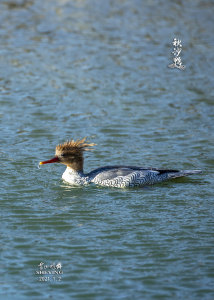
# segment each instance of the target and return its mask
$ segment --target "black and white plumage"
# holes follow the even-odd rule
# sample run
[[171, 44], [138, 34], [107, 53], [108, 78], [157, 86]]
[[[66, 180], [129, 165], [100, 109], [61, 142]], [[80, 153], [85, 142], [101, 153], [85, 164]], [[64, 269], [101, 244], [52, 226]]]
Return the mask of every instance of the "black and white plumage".
[[170, 179], [201, 173], [201, 170], [186, 170], [180, 171], [180, 170], [149, 168], [129, 166], [107, 166], [95, 169], [89, 173], [83, 173], [83, 151], [90, 149], [88, 148], [95, 145], [86, 143], [85, 144], [85, 139], [81, 140], [67, 142], [63, 144], [56, 147], [56, 155], [53, 159], [39, 163], [42, 164], [57, 162], [65, 164], [67, 167], [65, 171], [62, 176], [65, 181], [73, 185], [77, 185], [96, 184], [102, 186], [114, 187], [121, 188], [144, 186], [162, 182]]
[[77, 172], [67, 168], [62, 177], [64, 180], [74, 185], [96, 184], [102, 186], [115, 187], [119, 188], [136, 187], [144, 186], [162, 182], [174, 178], [181, 177], [196, 174], [202, 172], [199, 170], [186, 170], [182, 171], [174, 170], [168, 170], [149, 168], [144, 168], [129, 166], [108, 166], [100, 168], [94, 170], [89, 173], [85, 174], [82, 172]]

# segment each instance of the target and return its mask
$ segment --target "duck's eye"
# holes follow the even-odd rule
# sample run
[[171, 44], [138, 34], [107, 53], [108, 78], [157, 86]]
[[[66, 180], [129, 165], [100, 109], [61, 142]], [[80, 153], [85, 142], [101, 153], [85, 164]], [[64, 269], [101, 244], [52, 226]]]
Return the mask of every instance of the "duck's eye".
[[70, 158], [68, 159], [72, 158], [70, 154], [68, 153], [62, 153], [60, 156], [63, 158]]

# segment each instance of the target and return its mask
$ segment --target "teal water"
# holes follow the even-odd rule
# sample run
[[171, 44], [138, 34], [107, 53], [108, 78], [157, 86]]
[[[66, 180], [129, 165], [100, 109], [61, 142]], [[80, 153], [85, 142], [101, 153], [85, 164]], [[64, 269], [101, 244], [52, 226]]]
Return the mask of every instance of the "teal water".
[[[110, 1], [26, 0], [0, 1], [0, 103], [1, 207], [0, 246], [1, 252], [0, 285], [0, 299], [119, 299], [214, 299], [214, 235], [213, 231], [214, 209], [213, 188], [214, 94], [213, 81], [214, 75], [213, 2], [198, 0], [182, 1], [138, 0]], [[57, 144], [71, 138], [77, 139], [88, 135], [88, 140], [97, 144], [94, 151], [85, 156], [85, 170], [89, 171], [97, 167], [112, 164], [123, 164], [184, 169], [203, 169], [203, 174], [140, 189], [123, 190], [90, 186], [73, 188], [61, 180], [64, 166], [48, 165], [38, 168], [39, 161], [51, 158]], [[183, 46], [181, 57], [186, 69], [182, 71], [168, 68], [168, 64], [172, 63], [172, 41], [174, 37], [181, 38]], [[40, 262], [47, 271], [61, 270], [53, 268], [60, 262], [62, 274], [38, 275]]]

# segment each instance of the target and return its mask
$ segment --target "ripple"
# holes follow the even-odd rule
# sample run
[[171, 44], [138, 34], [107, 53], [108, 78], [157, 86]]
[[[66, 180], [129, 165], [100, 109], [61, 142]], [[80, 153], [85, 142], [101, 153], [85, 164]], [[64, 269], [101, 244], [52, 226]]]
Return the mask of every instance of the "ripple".
[[[4, 1], [0, 3], [2, 21], [0, 54], [1, 74], [0, 120], [2, 142], [0, 146], [1, 164], [1, 214], [2, 218], [0, 234], [2, 249], [2, 286], [0, 297], [18, 299], [67, 297], [78, 299], [121, 298], [134, 299], [149, 298], [190, 299], [213, 299], [213, 236], [212, 232], [213, 216], [213, 105], [213, 54], [211, 16], [211, 3], [207, 4], [202, 1], [174, 2], [146, 1], [142, 4], [138, 0], [113, 2], [57, 1], [31, 1]], [[204, 172], [200, 175], [139, 189], [109, 189], [94, 186], [72, 187], [60, 179], [65, 166], [53, 165], [38, 169], [38, 162], [53, 155], [56, 144], [71, 138], [80, 138], [87, 136], [97, 144], [95, 151], [85, 158], [85, 171], [108, 164], [127, 164], [180, 169], [201, 168]], [[39, 282], [35, 272], [40, 262], [51, 264], [61, 261], [63, 268], [62, 282]], [[183, 44], [182, 57], [186, 66], [185, 71], [168, 69], [174, 34], [179, 35]]]

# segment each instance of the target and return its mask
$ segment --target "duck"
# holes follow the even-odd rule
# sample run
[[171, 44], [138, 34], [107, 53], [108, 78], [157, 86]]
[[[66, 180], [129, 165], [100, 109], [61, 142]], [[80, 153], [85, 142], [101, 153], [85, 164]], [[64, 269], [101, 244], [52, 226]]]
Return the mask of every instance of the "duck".
[[185, 170], [163, 169], [149, 167], [149, 168], [144, 167], [120, 165], [105, 166], [97, 168], [88, 173], [84, 173], [83, 167], [84, 163], [84, 152], [92, 150], [96, 144], [87, 142], [85, 137], [84, 139], [70, 140], [56, 146], [55, 155], [53, 158], [39, 163], [41, 165], [52, 163], [59, 163], [63, 164], [67, 167], [62, 176], [63, 180], [72, 185], [78, 186], [92, 184], [108, 187], [124, 188], [139, 187], [156, 184], [172, 179], [196, 174], [201, 173], [201, 170]]

